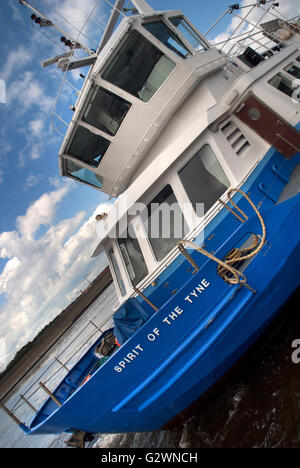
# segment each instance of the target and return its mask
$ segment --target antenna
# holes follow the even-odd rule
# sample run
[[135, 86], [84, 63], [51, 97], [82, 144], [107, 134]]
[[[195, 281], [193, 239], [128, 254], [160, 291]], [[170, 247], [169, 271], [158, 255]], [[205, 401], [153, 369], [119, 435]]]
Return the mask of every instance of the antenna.
[[[31, 18], [38, 24], [42, 27], [51, 27], [55, 28], [58, 32], [62, 34], [61, 40], [68, 46], [72, 49], [76, 48], [80, 48], [84, 50], [88, 55], [94, 56], [95, 52], [91, 50], [85, 45], [80, 43], [56, 24], [51, 21], [44, 15], [30, 4], [27, 0], [19, 0], [19, 3], [27, 8], [32, 11]], [[52, 62], [55, 63], [56, 61]]]

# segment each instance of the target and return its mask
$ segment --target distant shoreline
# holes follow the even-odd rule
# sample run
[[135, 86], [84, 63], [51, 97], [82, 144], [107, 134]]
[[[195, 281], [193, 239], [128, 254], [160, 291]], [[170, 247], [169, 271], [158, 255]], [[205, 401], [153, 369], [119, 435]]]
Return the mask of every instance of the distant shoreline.
[[26, 345], [24, 353], [18, 358], [10, 364], [0, 377], [0, 400], [4, 399], [22, 379], [40, 360], [47, 352], [64, 334], [85, 311], [112, 282], [112, 276], [109, 267], [106, 267], [90, 285], [87, 290], [65, 309], [47, 326], [38, 335], [32, 342]]

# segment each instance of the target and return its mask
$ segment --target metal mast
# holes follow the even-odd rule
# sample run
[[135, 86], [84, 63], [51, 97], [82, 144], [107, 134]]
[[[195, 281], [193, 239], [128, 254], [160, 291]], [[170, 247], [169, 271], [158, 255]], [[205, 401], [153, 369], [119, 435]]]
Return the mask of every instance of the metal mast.
[[34, 15], [36, 15], [38, 21], [41, 27], [51, 27], [55, 28], [58, 32], [62, 34], [62, 36], [71, 42], [72, 48], [80, 48], [84, 50], [88, 55], [94, 56], [95, 52], [91, 50], [86, 46], [77, 41], [76, 39], [66, 32], [56, 24], [51, 21], [44, 15], [38, 10], [25, 0], [19, 0], [20, 4], [26, 7], [33, 12]]

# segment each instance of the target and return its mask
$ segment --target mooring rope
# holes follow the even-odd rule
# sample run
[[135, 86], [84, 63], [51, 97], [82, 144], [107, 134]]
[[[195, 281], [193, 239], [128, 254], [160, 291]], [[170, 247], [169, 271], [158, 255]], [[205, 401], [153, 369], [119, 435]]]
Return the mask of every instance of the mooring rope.
[[[186, 251], [184, 247], [186, 245], [199, 252], [210, 259], [214, 261], [218, 264], [217, 271], [221, 278], [229, 284], [241, 284], [253, 291], [253, 290], [247, 283], [247, 278], [243, 273], [232, 266], [232, 264], [249, 259], [256, 255], [262, 248], [266, 239], [266, 229], [264, 221], [259, 211], [248, 195], [239, 189], [235, 188], [229, 190], [228, 195], [229, 202], [231, 203], [238, 212], [243, 214], [245, 220], [248, 218], [230, 197], [233, 192], [239, 192], [250, 204], [258, 217], [261, 224], [262, 232], [262, 236], [255, 235], [253, 240], [250, 246], [242, 249], [238, 248], [235, 248], [230, 251], [223, 260], [216, 257], [201, 247], [190, 241], [183, 239], [178, 242], [178, 247], [181, 253], [186, 257], [189, 262], [195, 269], [193, 273], [199, 269], [196, 263]], [[228, 207], [229, 211], [235, 214], [232, 209]], [[238, 218], [243, 222], [245, 221], [238, 217]]]

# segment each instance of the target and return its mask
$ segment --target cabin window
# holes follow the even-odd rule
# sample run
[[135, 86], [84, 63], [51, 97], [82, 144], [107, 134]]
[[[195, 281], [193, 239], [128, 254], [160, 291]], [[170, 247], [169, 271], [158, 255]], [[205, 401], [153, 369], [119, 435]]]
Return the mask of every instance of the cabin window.
[[155, 37], [163, 44], [182, 58], [184, 58], [191, 54], [190, 52], [176, 36], [162, 21], [156, 21], [152, 22], [143, 23], [143, 27]]
[[285, 69], [287, 73], [288, 73], [294, 77], [298, 79], [300, 79], [300, 68], [298, 66], [294, 65], [291, 65]]
[[127, 293], [126, 292], [125, 286], [121, 275], [120, 269], [113, 249], [112, 247], [109, 251], [109, 255], [116, 277], [119, 288], [122, 296], [123, 296]]
[[173, 191], [170, 185], [166, 185], [160, 192], [147, 206], [147, 207], [141, 214], [142, 220], [155, 256], [158, 261], [162, 260], [175, 246], [177, 242], [183, 238], [188, 233], [188, 228], [186, 224], [182, 213]]
[[103, 188], [102, 187], [102, 181], [103, 183], [101, 176], [90, 170], [79, 166], [72, 161], [67, 159], [64, 160], [66, 165], [67, 175], [78, 180], [89, 184], [99, 189]]
[[197, 52], [202, 52], [208, 49], [207, 45], [204, 42], [201, 38], [189, 25], [183, 17], [180, 16], [176, 17], [169, 18], [169, 21], [177, 28], [179, 32], [190, 44]]
[[96, 86], [82, 119], [85, 122], [112, 136], [115, 135], [125, 117], [131, 105], [130, 103], [118, 96], [98, 86]]
[[157, 48], [136, 31], [132, 31], [121, 46], [113, 59], [102, 75], [103, 78], [111, 83], [147, 103], [155, 93], [161, 86], [176, 66], [174, 62], [165, 55]]
[[136, 238], [130, 236], [130, 227], [126, 232], [122, 234], [118, 240], [119, 247], [127, 270], [130, 279], [133, 286], [135, 286], [148, 274], [148, 270], [141, 250], [138, 242]]
[[110, 141], [99, 135], [93, 133], [84, 127], [78, 126], [68, 151], [70, 155], [91, 166], [97, 168], [102, 158], [109, 147]]
[[290, 97], [292, 97], [294, 90], [295, 92], [295, 87], [292, 86], [292, 81], [287, 78], [283, 75], [282, 74], [278, 74], [272, 78], [269, 82], [269, 84], [270, 84], [277, 89], [285, 94]]
[[[223, 170], [214, 153], [209, 145], [205, 145], [179, 172], [179, 177], [194, 209], [199, 217], [206, 213], [230, 185], [230, 183]], [[197, 205], [197, 203], [202, 205]]]

